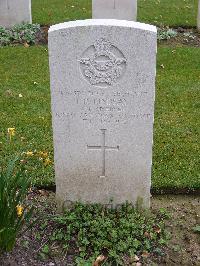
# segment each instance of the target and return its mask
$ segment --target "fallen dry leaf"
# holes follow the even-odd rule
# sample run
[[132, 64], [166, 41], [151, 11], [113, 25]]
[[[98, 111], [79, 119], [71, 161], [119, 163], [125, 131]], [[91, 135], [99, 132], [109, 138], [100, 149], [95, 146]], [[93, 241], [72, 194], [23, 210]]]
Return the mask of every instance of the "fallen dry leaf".
[[154, 229], [155, 232], [159, 234], [161, 233], [161, 229], [159, 227], [155, 226]]
[[47, 196], [49, 193], [47, 191], [43, 190], [38, 190], [39, 193], [43, 196]]
[[150, 238], [150, 234], [147, 232], [145, 232], [144, 235], [145, 237]]
[[13, 92], [9, 89], [5, 91], [5, 96], [13, 96]]
[[93, 266], [100, 266], [103, 261], [105, 261], [106, 257], [104, 255], [100, 255], [100, 257], [99, 255], [93, 264]]
[[21, 160], [20, 161], [21, 164], [26, 164], [27, 162], [28, 161], [23, 159]]
[[30, 45], [26, 42], [24, 44], [25, 49], [26, 47], [27, 49]]
[[142, 253], [142, 257], [143, 257], [147, 258], [149, 255], [149, 253], [145, 251]]

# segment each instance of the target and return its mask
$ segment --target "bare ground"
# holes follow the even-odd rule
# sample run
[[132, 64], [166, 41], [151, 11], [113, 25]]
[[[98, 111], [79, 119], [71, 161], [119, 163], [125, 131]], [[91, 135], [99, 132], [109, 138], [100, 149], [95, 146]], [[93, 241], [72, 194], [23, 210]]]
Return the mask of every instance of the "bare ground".
[[194, 28], [188, 28], [190, 29], [180, 27], [176, 29], [173, 29], [177, 31], [177, 33], [176, 37], [173, 37], [167, 40], [163, 40], [158, 42], [160, 46], [178, 47], [200, 47], [200, 32], [196, 31], [198, 30]]

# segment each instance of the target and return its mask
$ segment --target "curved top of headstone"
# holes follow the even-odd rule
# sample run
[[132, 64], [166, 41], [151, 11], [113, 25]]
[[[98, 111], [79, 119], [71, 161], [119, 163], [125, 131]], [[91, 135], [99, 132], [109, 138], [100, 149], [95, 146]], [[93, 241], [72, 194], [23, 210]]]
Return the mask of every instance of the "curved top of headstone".
[[132, 28], [144, 30], [146, 31], [157, 32], [157, 30], [155, 26], [138, 22], [129, 21], [125, 20], [107, 19], [89, 19], [85, 20], [79, 20], [62, 23], [50, 26], [49, 32], [51, 32], [64, 29], [67, 28], [79, 27], [96, 26], [116, 26]]

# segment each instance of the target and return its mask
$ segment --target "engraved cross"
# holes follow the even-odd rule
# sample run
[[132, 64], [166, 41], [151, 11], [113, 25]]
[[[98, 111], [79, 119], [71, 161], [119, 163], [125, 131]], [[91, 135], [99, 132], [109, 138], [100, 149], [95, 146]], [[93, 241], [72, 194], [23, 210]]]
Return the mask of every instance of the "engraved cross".
[[101, 150], [102, 156], [102, 173], [100, 177], [105, 177], [106, 175], [106, 150], [117, 150], [118, 152], [119, 148], [119, 145], [115, 147], [110, 146], [106, 146], [106, 129], [101, 129], [102, 135], [101, 145], [97, 146], [91, 146], [87, 145], [88, 150]]

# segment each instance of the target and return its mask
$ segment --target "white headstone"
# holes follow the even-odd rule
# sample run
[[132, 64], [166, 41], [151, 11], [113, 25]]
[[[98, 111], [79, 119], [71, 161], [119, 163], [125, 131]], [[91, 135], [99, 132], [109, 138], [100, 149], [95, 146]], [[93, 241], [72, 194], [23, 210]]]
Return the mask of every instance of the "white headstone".
[[200, 33], [200, 0], [199, 0], [198, 5], [198, 9], [197, 22], [197, 28]]
[[12, 27], [14, 25], [24, 23], [32, 23], [31, 8], [31, 0], [0, 0], [0, 26], [8, 27]]
[[125, 20], [136, 21], [137, 19], [137, 0], [92, 0], [92, 18], [95, 19], [116, 19]]
[[156, 66], [156, 48], [157, 44], [156, 27], [134, 22], [115, 20], [87, 20], [69, 22], [52, 26], [49, 31], [49, 49], [53, 128], [55, 160], [56, 187], [58, 201], [67, 203], [77, 201], [109, 204], [111, 200], [115, 205], [128, 201], [134, 203], [142, 197], [145, 208], [149, 206], [150, 198], [153, 130], [155, 80]]

